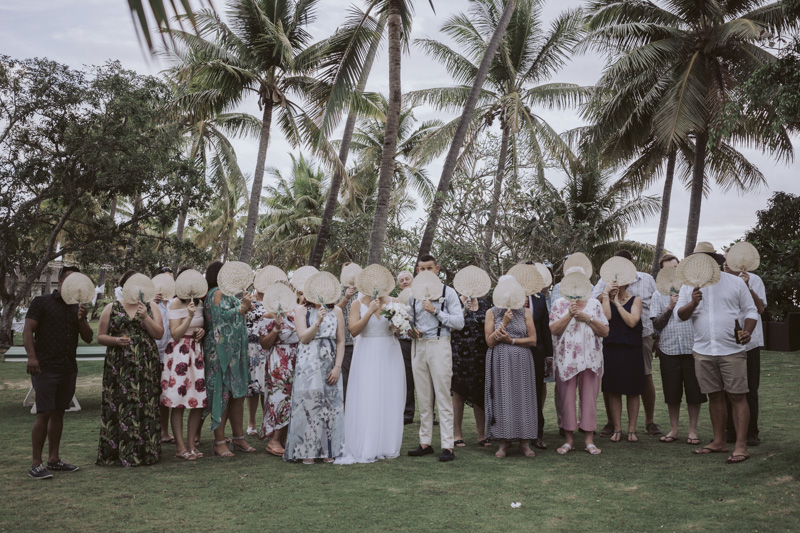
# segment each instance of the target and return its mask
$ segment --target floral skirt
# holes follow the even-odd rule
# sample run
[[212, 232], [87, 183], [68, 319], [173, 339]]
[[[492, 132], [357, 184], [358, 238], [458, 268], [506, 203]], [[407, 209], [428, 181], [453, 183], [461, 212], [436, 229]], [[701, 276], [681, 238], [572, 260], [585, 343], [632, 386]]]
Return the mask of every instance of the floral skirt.
[[164, 361], [161, 367], [161, 404], [167, 407], [192, 409], [206, 407], [207, 403], [204, 363], [202, 344], [195, 340], [193, 336], [187, 335], [178, 342], [171, 341], [165, 351]]
[[264, 394], [266, 388], [265, 381], [267, 358], [267, 351], [261, 348], [260, 343], [249, 343], [248, 347], [249, 365], [249, 379], [247, 396], [251, 397]]
[[291, 401], [298, 345], [294, 344], [277, 344], [269, 351], [267, 382], [263, 408], [264, 415], [260, 434], [260, 438], [269, 438], [273, 432], [284, 427], [289, 424], [291, 413]]

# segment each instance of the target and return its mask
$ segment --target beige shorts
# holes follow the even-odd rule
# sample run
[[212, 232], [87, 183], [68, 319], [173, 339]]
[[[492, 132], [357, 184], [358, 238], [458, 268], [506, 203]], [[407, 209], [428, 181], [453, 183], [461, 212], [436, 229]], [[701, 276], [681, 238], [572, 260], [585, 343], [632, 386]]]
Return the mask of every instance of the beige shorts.
[[654, 355], [653, 353], [654, 337], [653, 335], [642, 336], [642, 346], [644, 362], [645, 376], [652, 375], [652, 363]]
[[709, 356], [693, 352], [697, 379], [702, 393], [709, 394], [724, 391], [733, 394], [744, 394], [748, 392], [746, 351], [724, 356]]

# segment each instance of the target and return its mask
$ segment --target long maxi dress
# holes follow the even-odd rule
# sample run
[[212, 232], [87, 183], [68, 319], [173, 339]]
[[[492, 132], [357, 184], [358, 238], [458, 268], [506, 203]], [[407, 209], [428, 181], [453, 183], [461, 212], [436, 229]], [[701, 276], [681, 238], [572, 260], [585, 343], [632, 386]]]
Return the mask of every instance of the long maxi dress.
[[[534, 360], [530, 348], [503, 343], [499, 343], [493, 348], [488, 348], [486, 364], [486, 392], [485, 401], [486, 423], [486, 438], [512, 440], [532, 440], [538, 437], [538, 412]], [[524, 308], [513, 311], [513, 318], [506, 328], [509, 335], [513, 338], [527, 337]], [[506, 310], [492, 307], [495, 324], [501, 323]]]
[[[336, 355], [337, 318], [335, 312], [328, 312], [320, 325], [314, 338], [308, 345], [300, 343], [295, 368], [295, 376], [292, 393], [292, 411], [283, 460], [288, 461], [322, 458], [337, 458], [341, 456], [344, 444], [344, 408], [342, 378], [335, 385], [327, 385], [326, 377], [335, 365]], [[318, 310], [308, 307], [305, 317], [294, 317], [298, 320], [306, 320], [307, 327], [315, 323]]]
[[113, 303], [109, 324], [109, 335], [116, 337], [126, 334], [131, 338], [131, 345], [107, 348], [103, 374], [100, 437], [96, 465], [118, 465], [129, 467], [158, 463], [161, 455], [161, 431], [159, 409], [161, 368], [156, 340], [152, 339], [139, 318], [131, 318], [119, 301]]
[[[281, 429], [289, 424], [291, 413], [291, 402], [296, 360], [298, 351], [299, 340], [295, 326], [293, 313], [289, 313], [283, 318], [280, 332], [278, 338], [269, 351], [266, 365], [266, 387], [264, 396], [263, 417], [259, 435], [262, 439], [268, 438], [277, 430]], [[275, 329], [275, 319], [267, 318], [260, 335], [267, 335]]]
[[239, 311], [241, 303], [237, 298], [223, 294], [218, 306], [214, 302], [217, 287], [208, 292], [205, 302], [205, 316], [208, 328], [204, 344], [206, 382], [208, 402], [203, 416], [211, 415], [211, 429], [215, 430], [220, 424], [222, 414], [225, 410], [230, 399], [243, 398], [247, 393], [249, 377], [248, 336], [244, 316]]

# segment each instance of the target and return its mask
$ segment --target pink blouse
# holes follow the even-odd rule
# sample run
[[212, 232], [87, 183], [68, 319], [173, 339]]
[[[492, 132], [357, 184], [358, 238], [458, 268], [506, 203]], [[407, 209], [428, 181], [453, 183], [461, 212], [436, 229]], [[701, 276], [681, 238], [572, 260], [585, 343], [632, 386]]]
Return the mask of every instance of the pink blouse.
[[[561, 335], [553, 335], [554, 364], [558, 375], [562, 381], [566, 381], [577, 375], [584, 370], [589, 369], [601, 376], [603, 372], [603, 349], [602, 338], [596, 335], [588, 324], [572, 319]], [[603, 311], [601, 303], [597, 299], [589, 298], [583, 311], [591, 316], [593, 320], [607, 325], [608, 321]], [[560, 297], [553, 305], [550, 314], [550, 325], [568, 314], [571, 301]]]

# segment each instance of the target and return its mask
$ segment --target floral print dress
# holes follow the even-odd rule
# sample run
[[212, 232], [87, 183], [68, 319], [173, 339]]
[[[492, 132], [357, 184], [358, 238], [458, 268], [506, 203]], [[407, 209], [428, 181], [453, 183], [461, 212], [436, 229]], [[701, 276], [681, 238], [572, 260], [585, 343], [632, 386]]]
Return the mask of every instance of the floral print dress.
[[[207, 400], [202, 342], [195, 340], [194, 336], [198, 330], [202, 329], [204, 324], [202, 307], [197, 307], [189, 327], [180, 341], [175, 342], [170, 333], [170, 340], [166, 347], [161, 369], [161, 405], [172, 408], [204, 408], [207, 404]], [[169, 310], [169, 320], [183, 320], [189, 315], [186, 308]]]
[[127, 334], [131, 340], [131, 345], [116, 347], [108, 347], [104, 366], [102, 392], [100, 439], [96, 465], [119, 465], [127, 467], [153, 464], [158, 462], [161, 455], [161, 430], [159, 412], [159, 400], [161, 392], [159, 356], [156, 341], [152, 339], [139, 318], [130, 318], [121, 303], [117, 301], [112, 304], [108, 335], [117, 337]]
[[[588, 324], [575, 320], [571, 320], [562, 334], [557, 336], [553, 335], [553, 345], [555, 370], [560, 380], [565, 382], [576, 376], [584, 370], [590, 370], [599, 376], [603, 376], [603, 339], [595, 334]], [[600, 303], [597, 299], [589, 298], [582, 312], [587, 313], [595, 321], [607, 325], [608, 321]], [[553, 303], [550, 315], [550, 325], [564, 317], [568, 312], [572, 302], [565, 298], [560, 298]]]
[[246, 323], [248, 334], [249, 379], [247, 396], [257, 396], [265, 393], [266, 387], [266, 373], [267, 351], [262, 348], [260, 344], [260, 340], [261, 332], [264, 328], [268, 319], [264, 318], [265, 309], [261, 301], [253, 301], [251, 310], [246, 315]]
[[[267, 360], [266, 390], [263, 408], [264, 415], [260, 433], [262, 439], [269, 438], [273, 432], [284, 427], [289, 424], [291, 413], [291, 402], [296, 360], [298, 351], [299, 340], [294, 322], [294, 314], [288, 314], [283, 318], [279, 336], [269, 352]], [[274, 319], [267, 318], [261, 335], [267, 335], [273, 331], [276, 323]]]
[[249, 377], [248, 338], [244, 316], [239, 311], [241, 303], [236, 297], [222, 295], [219, 305], [214, 304], [216, 292], [220, 289], [214, 288], [208, 292], [204, 306], [204, 311], [208, 329], [205, 339], [204, 350], [207, 395], [208, 399], [204, 417], [211, 415], [211, 430], [216, 429], [220, 424], [222, 414], [231, 398], [240, 398], [246, 396]]
[[[336, 358], [337, 318], [333, 311], [329, 311], [321, 323], [313, 340], [308, 345], [300, 343], [297, 357], [292, 395], [291, 419], [283, 459], [287, 461], [294, 460], [324, 458], [339, 458], [342, 454], [344, 443], [344, 408], [342, 378], [335, 385], [328, 385], [326, 381], [327, 375], [334, 367]], [[305, 317], [295, 317], [306, 320], [308, 327], [316, 322], [317, 312], [316, 308], [308, 308]]]

